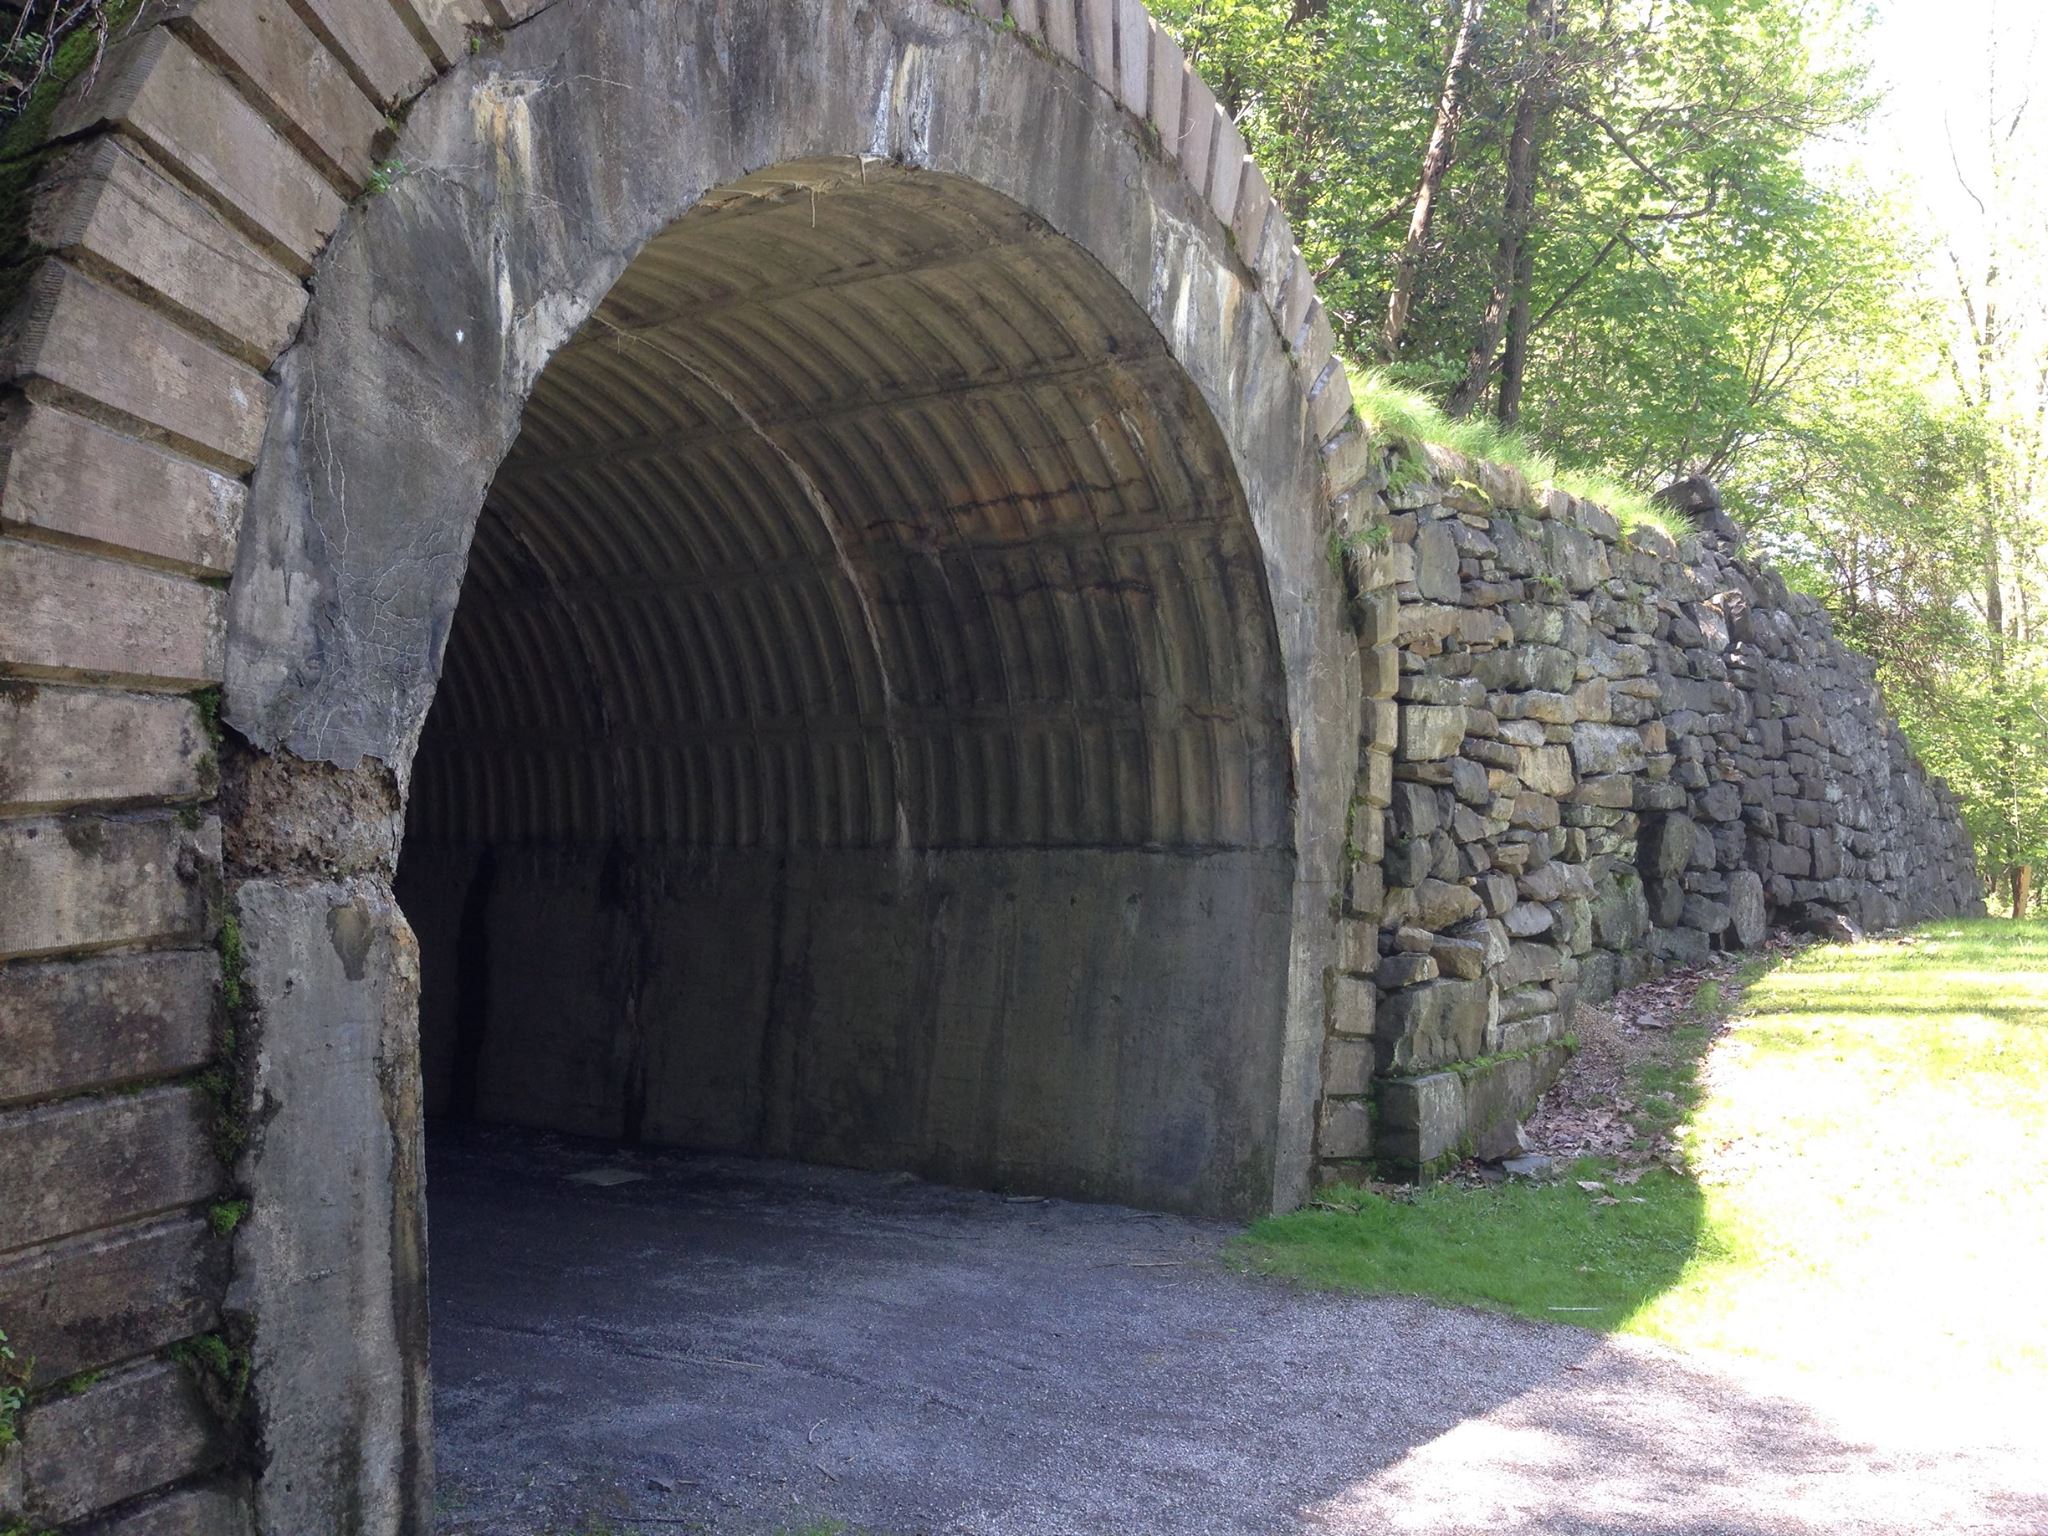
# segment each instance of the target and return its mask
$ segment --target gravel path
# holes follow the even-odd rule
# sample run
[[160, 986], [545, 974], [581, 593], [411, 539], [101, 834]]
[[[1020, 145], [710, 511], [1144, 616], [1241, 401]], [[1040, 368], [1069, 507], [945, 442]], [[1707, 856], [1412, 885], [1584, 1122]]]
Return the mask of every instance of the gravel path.
[[1215, 1257], [1230, 1228], [1128, 1210], [946, 1190], [911, 1180], [790, 1165], [645, 1153], [493, 1130], [437, 1140], [431, 1151], [435, 1406], [444, 1536], [604, 1529], [765, 1534], [830, 1516], [881, 1532], [1011, 1536], [1222, 1536], [1226, 1533], [1795, 1533], [2048, 1532], [2048, 1463], [2036, 1418], [2009, 1406], [1881, 1402], [1870, 1394], [1768, 1382], [1580, 1332], [1399, 1300], [1316, 1296], [1233, 1273]]

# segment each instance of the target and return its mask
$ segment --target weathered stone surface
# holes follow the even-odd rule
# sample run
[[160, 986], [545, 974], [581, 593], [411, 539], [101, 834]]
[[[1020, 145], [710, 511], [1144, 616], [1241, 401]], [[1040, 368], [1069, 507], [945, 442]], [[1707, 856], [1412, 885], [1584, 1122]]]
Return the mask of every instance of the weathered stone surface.
[[38, 245], [55, 252], [86, 254], [96, 268], [118, 274], [126, 286], [150, 290], [219, 337], [241, 360], [261, 369], [289, 339], [307, 302], [306, 289], [210, 207], [153, 168], [116, 135], [80, 143], [57, 158], [38, 183], [30, 233]]
[[1767, 918], [1762, 881], [1754, 871], [1738, 870], [1730, 875], [1728, 897], [1731, 925], [1735, 942], [1742, 948], [1753, 948], [1761, 943], [1767, 932]]
[[1378, 990], [1373, 980], [1343, 975], [1332, 977], [1329, 1025], [1332, 1032], [1340, 1035], [1368, 1037], [1375, 1033], [1378, 996]]
[[36, 379], [129, 416], [240, 471], [253, 465], [273, 389], [260, 373], [212, 348], [141, 303], [55, 260], [39, 269], [0, 343], [14, 380]]
[[271, 121], [283, 123], [286, 136], [332, 179], [346, 184], [362, 182], [371, 171], [371, 145], [383, 127], [382, 114], [353, 83], [343, 65], [282, 0], [188, 0], [181, 28], [204, 39], [204, 47], [266, 104]]
[[211, 1146], [212, 1105], [198, 1088], [173, 1085], [115, 1097], [72, 1099], [55, 1105], [0, 1114], [0, 1166], [10, 1170], [10, 1198], [0, 1206], [0, 1252], [159, 1213], [201, 1201], [220, 1187], [224, 1178]]
[[237, 480], [176, 454], [47, 405], [16, 399], [0, 407], [0, 528], [21, 528], [142, 555], [176, 565], [192, 575], [223, 575], [231, 568], [246, 492]]
[[218, 958], [211, 950], [129, 955], [0, 967], [0, 1106], [191, 1071], [211, 1058]]
[[1666, 879], [1648, 879], [1643, 883], [1647, 911], [1652, 924], [1659, 928], [1669, 928], [1677, 925], [1681, 920], [1686, 893], [1681, 882], [1674, 878]]
[[135, 137], [259, 228], [278, 251], [305, 268], [340, 219], [342, 200], [256, 111], [167, 28], [157, 27], [108, 49], [96, 73], [93, 88], [67, 101], [56, 114], [55, 133], [69, 137], [103, 121], [123, 122]]
[[1499, 983], [1504, 990], [1539, 982], [1555, 981], [1562, 972], [1562, 957], [1555, 946], [1519, 941], [1512, 945], [1509, 957], [1500, 969]]
[[1396, 835], [1404, 840], [1427, 837], [1439, 830], [1442, 823], [1437, 792], [1428, 786], [1402, 781], [1395, 785], [1389, 813]]
[[1440, 932], [1478, 913], [1481, 905], [1478, 895], [1471, 888], [1436, 879], [1425, 879], [1416, 887], [1418, 916], [1426, 928]]
[[84, 805], [161, 803], [202, 798], [213, 793], [216, 777], [213, 749], [192, 699], [0, 681], [0, 810], [12, 815]]
[[1640, 831], [1638, 843], [1638, 863], [1646, 878], [1669, 879], [1685, 870], [1692, 853], [1697, 830], [1690, 818], [1680, 813], [1646, 818]]
[[1516, 1150], [1519, 1123], [1564, 1066], [1569, 1054], [1561, 1045], [1548, 1045], [1526, 1054], [1487, 1062], [1463, 1075], [1461, 1142], [1471, 1147], [1473, 1156], [1494, 1160]]
[[1608, 776], [1583, 779], [1571, 796], [1573, 804], [1626, 810], [1633, 805], [1635, 786], [1633, 779], [1627, 773], [1618, 773]]
[[63, 820], [39, 818], [0, 823], [0, 958], [27, 958], [126, 943], [200, 941], [206, 937], [210, 905], [218, 892], [219, 826], [209, 818], [190, 828], [176, 817], [158, 816], [127, 818], [76, 817]]
[[1438, 936], [1433, 942], [1429, 952], [1438, 964], [1440, 975], [1449, 978], [1476, 980], [1484, 976], [1486, 961], [1486, 946], [1479, 941]]
[[1682, 906], [1680, 920], [1685, 926], [1697, 929], [1710, 936], [1718, 935], [1729, 926], [1732, 916], [1728, 904], [1697, 894], [1688, 894]]
[[0, 672], [93, 683], [112, 682], [159, 688], [194, 689], [221, 680], [225, 640], [225, 610], [220, 590], [177, 575], [79, 552], [0, 539]]
[[1571, 653], [1559, 647], [1542, 645], [1519, 645], [1487, 653], [1474, 661], [1474, 676], [1490, 689], [1540, 690], [1561, 695], [1573, 687], [1578, 661]]
[[[1371, 1041], [1366, 1039], [1332, 1038], [1324, 1046], [1322, 1089], [1325, 1096], [1338, 1098], [1368, 1094], [1371, 1090], [1374, 1066], [1374, 1053]], [[1332, 1153], [1326, 1144], [1323, 1150], [1325, 1155], [1353, 1155]]]
[[81, 1536], [252, 1536], [248, 1504], [237, 1489], [225, 1486], [183, 1489], [146, 1502], [85, 1529]]
[[32, 1384], [41, 1387], [83, 1371], [140, 1356], [217, 1326], [217, 1301], [227, 1280], [227, 1246], [200, 1216], [180, 1215], [71, 1239], [0, 1259], [0, 1317], [4, 1317], [10, 1345], [32, 1366]]
[[[1382, 959], [1376, 973], [1376, 979], [1383, 992], [1416, 986], [1436, 979], [1438, 970], [1435, 960], [1427, 953], [1398, 953]], [[1383, 1018], [1389, 1005], [1383, 1004], [1381, 1011]]]
[[1625, 949], [1634, 945], [1649, 927], [1650, 915], [1642, 881], [1631, 876], [1616, 879], [1601, 887], [1594, 900], [1593, 919], [1596, 942], [1610, 949]]
[[1583, 777], [1641, 772], [1645, 764], [1642, 739], [1633, 728], [1582, 722], [1573, 727], [1572, 746], [1573, 758], [1578, 774]]
[[1372, 1151], [1373, 1141], [1371, 1104], [1366, 1099], [1327, 1099], [1324, 1108], [1318, 1148], [1320, 1156], [1346, 1159], [1366, 1157]]
[[110, 1376], [74, 1396], [61, 1394], [41, 1401], [26, 1417], [20, 1445], [28, 1507], [43, 1519], [61, 1522], [210, 1469], [224, 1457], [223, 1441], [188, 1371], [177, 1365], [152, 1361]]
[[1450, 532], [1440, 523], [1431, 522], [1418, 529], [1415, 543], [1416, 557], [1416, 583], [1424, 598], [1440, 603], [1455, 604], [1459, 599], [1458, 557]]
[[1389, 1161], [1417, 1172], [1426, 1171], [1457, 1149], [1465, 1132], [1462, 1078], [1455, 1072], [1441, 1072], [1430, 1075], [1389, 1080], [1382, 1085], [1380, 1152]]
[[1554, 861], [1530, 870], [1517, 878], [1517, 890], [1528, 901], [1554, 902], [1573, 897], [1590, 897], [1594, 890], [1593, 882], [1582, 864]]
[[1410, 705], [1401, 706], [1401, 722], [1399, 756], [1408, 761], [1424, 761], [1448, 758], [1456, 753], [1465, 735], [1466, 711], [1460, 706]]
[[1576, 783], [1569, 748], [1557, 745], [1517, 747], [1517, 774], [1530, 792], [1555, 797], [1569, 794]]
[[1388, 883], [1400, 887], [1413, 887], [1426, 877], [1431, 861], [1430, 843], [1426, 838], [1402, 840], [1390, 843], [1386, 850], [1383, 866]]
[[[378, 107], [387, 108], [423, 86], [433, 73], [428, 59], [393, 8], [353, 6], [345, 0], [300, 0], [307, 14], [316, 19], [323, 34], [334, 42], [355, 77], [367, 84]], [[520, 9], [514, 9], [510, 19], [523, 19]], [[513, 0], [525, 10], [538, 6]]]

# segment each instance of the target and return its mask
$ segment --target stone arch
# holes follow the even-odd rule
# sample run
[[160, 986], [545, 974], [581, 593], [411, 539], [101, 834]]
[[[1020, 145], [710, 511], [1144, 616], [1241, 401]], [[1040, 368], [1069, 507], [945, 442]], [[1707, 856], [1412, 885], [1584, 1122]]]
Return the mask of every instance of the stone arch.
[[[568, 0], [526, 16], [518, 0], [213, 0], [127, 34], [56, 107], [29, 231], [41, 251], [9, 335], [0, 656], [8, 682], [0, 882], [13, 895], [0, 919], [0, 987], [19, 1052], [0, 1131], [87, 1193], [18, 1208], [1, 1234], [0, 1294], [119, 1298], [117, 1338], [49, 1302], [28, 1321], [50, 1370], [120, 1365], [104, 1385], [29, 1421], [22, 1506], [57, 1524], [133, 1499], [144, 1519], [231, 1530], [237, 1487], [181, 1376], [154, 1353], [183, 1335], [220, 1325], [252, 1354], [266, 1464], [254, 1501], [262, 1529], [413, 1529], [426, 1451], [412, 939], [389, 894], [406, 778], [425, 717], [475, 514], [534, 383], [647, 242], [714, 190], [795, 165], [827, 200], [866, 175], [984, 188], [1077, 251], [1142, 316], [1234, 468], [1281, 699], [1243, 768], [1245, 823], [1287, 858], [1260, 1204], [1291, 1202], [1308, 1182], [1334, 904], [1358, 749], [1360, 687], [1329, 552], [1375, 501], [1342, 367], [1288, 226], [1209, 91], [1133, 0], [881, 0], [665, 8]], [[100, 1468], [38, 1456], [99, 1424], [147, 1422], [148, 1453]], [[232, 1017], [232, 1066], [264, 1113], [259, 1135], [225, 1173], [209, 1144], [249, 1132], [212, 1094]], [[219, 1192], [256, 1197], [233, 1241], [233, 1288], [201, 1212]], [[223, 686], [232, 753], [220, 808], [208, 689]], [[328, 1183], [338, 1160], [364, 1171], [337, 1202]], [[1159, 826], [1149, 799], [1128, 832], [1140, 843]], [[1167, 799], [1217, 812], [1227, 794]]]
[[427, 1103], [577, 1131], [915, 1169], [952, 1179], [1203, 1210], [1268, 1204], [1292, 839], [1285, 685], [1257, 541], [1228, 444], [1149, 319], [1086, 253], [999, 195], [952, 175], [832, 160], [780, 165], [719, 189], [652, 238], [540, 374], [484, 503], [411, 793], [400, 897], [423, 943]]

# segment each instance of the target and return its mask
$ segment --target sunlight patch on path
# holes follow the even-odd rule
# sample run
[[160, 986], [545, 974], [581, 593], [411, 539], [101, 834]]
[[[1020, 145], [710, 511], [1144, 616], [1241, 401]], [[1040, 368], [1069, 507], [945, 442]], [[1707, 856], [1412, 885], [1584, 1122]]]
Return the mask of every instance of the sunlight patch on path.
[[1414, 1449], [1385, 1470], [1306, 1509], [1304, 1529], [1326, 1536], [1426, 1533], [1430, 1536], [1690, 1536], [1723, 1532], [1745, 1536], [1924, 1536], [1925, 1532], [2011, 1534], [2036, 1528], [2048, 1503], [2048, 1462], [2011, 1442], [2042, 1418], [2007, 1420], [1994, 1440], [1979, 1440], [1953, 1420], [1930, 1436], [1927, 1423], [1832, 1412], [1848, 1404], [1781, 1395], [1771, 1389], [1814, 1384], [1777, 1374], [1701, 1367], [1657, 1346], [1624, 1340], [1604, 1347], [1580, 1366]]

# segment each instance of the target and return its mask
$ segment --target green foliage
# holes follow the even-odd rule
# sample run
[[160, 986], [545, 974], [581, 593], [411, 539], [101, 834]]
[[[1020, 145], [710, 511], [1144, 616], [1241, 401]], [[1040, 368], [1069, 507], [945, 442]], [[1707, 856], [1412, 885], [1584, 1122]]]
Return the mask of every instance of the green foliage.
[[5, 1331], [0, 1329], [0, 1451], [12, 1446], [18, 1439], [20, 1414], [26, 1403], [28, 1386], [33, 1370], [33, 1360], [21, 1358], [11, 1345]]
[[370, 196], [382, 196], [391, 191], [408, 172], [408, 167], [402, 159], [393, 156], [377, 162], [372, 168], [365, 181], [365, 193]]
[[226, 1237], [232, 1234], [246, 1217], [250, 1208], [250, 1203], [246, 1198], [215, 1202], [208, 1210], [208, 1223], [217, 1236]]
[[[1843, 145], [1861, 132], [1874, 103], [1863, 60], [1871, 12], [1856, 0], [1720, 0], [1555, 7], [1555, 29], [1531, 27], [1524, 4], [1488, 4], [1460, 78], [1462, 104], [1399, 346], [1382, 356], [1384, 324], [1462, 7], [1439, 0], [1160, 0], [1153, 6], [1239, 125], [1287, 213], [1346, 356], [1360, 415], [1397, 445], [1389, 467], [1395, 489], [1423, 476], [1425, 443], [1496, 461], [1674, 536], [1687, 532], [1645, 496], [1673, 479], [1703, 474], [1794, 587], [1825, 602], [1844, 637], [1876, 659], [1887, 697], [1925, 761], [1958, 789], [1987, 876], [2048, 861], [2048, 319], [2040, 233], [2048, 214], [2048, 120], [2027, 111], [2027, 82], [1980, 81], [1987, 112], [1963, 114], [1950, 149], [1976, 212], [1931, 220], [1890, 177], [1876, 185]], [[1534, 204], [1514, 267], [1504, 272], [1510, 137], [1523, 107], [1533, 111]], [[1528, 320], [1519, 404], [1498, 397], [1508, 356], [1486, 324], [1497, 285]], [[2036, 22], [2022, 18], [1991, 40], [1992, 52], [2031, 57]], [[1463, 384], [1475, 353], [1491, 366], [1468, 414]]]
[[221, 984], [223, 1002], [231, 1015], [242, 1009], [246, 1001], [247, 961], [238, 921], [231, 912], [222, 916], [215, 944], [221, 960]]
[[1615, 1329], [1677, 1279], [1699, 1243], [1703, 1201], [1696, 1185], [1674, 1173], [1656, 1169], [1633, 1185], [1633, 1199], [1597, 1206], [1577, 1181], [1603, 1179], [1609, 1170], [1587, 1158], [1561, 1182], [1514, 1182], [1480, 1190], [1439, 1184], [1401, 1198], [1346, 1186], [1322, 1192], [1313, 1207], [1256, 1223], [1238, 1251], [1254, 1267], [1325, 1288], [1414, 1295], [1588, 1327]]
[[223, 739], [221, 716], [223, 699], [221, 687], [214, 685], [195, 691], [191, 696], [199, 712], [201, 725], [212, 747], [218, 749]]
[[[1394, 380], [1440, 399], [1462, 375], [1493, 285], [1509, 132], [1524, 86], [1539, 75], [1544, 89], [1526, 296], [1531, 321], [1524, 424], [1557, 461], [1639, 489], [1706, 467], [1773, 422], [1779, 399], [1812, 361], [1826, 356], [1901, 254], [1858, 219], [1872, 199], [1845, 178], [1816, 172], [1815, 141], [1857, 122], [1870, 106], [1855, 57], [1861, 14], [1844, 0], [1697, 0], [1682, 6], [1564, 7], [1561, 31], [1549, 44], [1533, 40], [1520, 5], [1490, 5], [1476, 36], [1450, 168], [1439, 194], [1408, 333], [1389, 365]], [[1460, 10], [1439, 0], [1161, 0], [1154, 7], [1238, 122], [1289, 216], [1346, 354], [1374, 357]], [[1860, 282], [1841, 294], [1832, 287], [1851, 268]]]
[[1648, 497], [1601, 474], [1562, 469], [1553, 457], [1539, 448], [1525, 432], [1503, 428], [1489, 418], [1452, 419], [1424, 393], [1401, 385], [1384, 369], [1353, 365], [1350, 369], [1354, 404], [1363, 422], [1396, 444], [1396, 461], [1408, 481], [1427, 477], [1420, 450], [1425, 443], [1450, 448], [1473, 458], [1514, 467], [1536, 486], [1552, 486], [1601, 506], [1627, 527], [1649, 522], [1677, 538], [1688, 531], [1677, 518], [1652, 504]]
[[245, 1399], [252, 1367], [248, 1351], [217, 1334], [208, 1333], [185, 1340], [171, 1346], [168, 1352], [171, 1359], [187, 1368], [199, 1381], [210, 1403], [223, 1420], [230, 1422], [238, 1418]]

